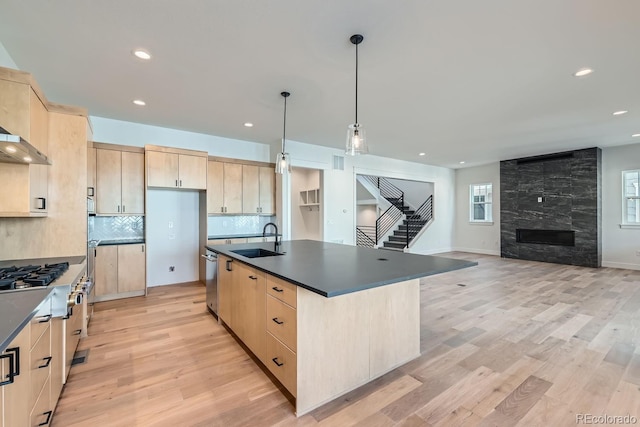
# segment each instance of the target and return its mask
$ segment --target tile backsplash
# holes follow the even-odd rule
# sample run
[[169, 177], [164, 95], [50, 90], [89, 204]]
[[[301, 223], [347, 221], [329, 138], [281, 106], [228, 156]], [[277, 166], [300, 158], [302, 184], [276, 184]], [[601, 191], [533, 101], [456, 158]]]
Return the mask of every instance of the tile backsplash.
[[144, 216], [89, 216], [88, 229], [89, 240], [107, 240], [144, 238]]
[[266, 223], [276, 221], [276, 216], [241, 215], [227, 216], [216, 215], [216, 216], [208, 216], [208, 236], [221, 235], [228, 236], [258, 233], [262, 233], [263, 228]]

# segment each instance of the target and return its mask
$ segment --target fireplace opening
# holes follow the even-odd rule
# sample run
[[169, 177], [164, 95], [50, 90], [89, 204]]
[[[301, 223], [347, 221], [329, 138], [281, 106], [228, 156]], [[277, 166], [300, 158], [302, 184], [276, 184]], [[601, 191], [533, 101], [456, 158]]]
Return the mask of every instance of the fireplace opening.
[[552, 230], [530, 229], [516, 229], [516, 241], [519, 243], [528, 243], [567, 246], [575, 246], [575, 231], [571, 230]]

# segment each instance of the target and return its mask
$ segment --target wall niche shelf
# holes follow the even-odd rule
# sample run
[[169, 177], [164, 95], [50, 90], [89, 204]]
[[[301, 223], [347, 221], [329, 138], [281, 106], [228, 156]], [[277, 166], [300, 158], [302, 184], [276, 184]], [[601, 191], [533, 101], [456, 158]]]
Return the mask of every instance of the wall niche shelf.
[[299, 207], [308, 207], [310, 211], [314, 206], [319, 208], [320, 202], [319, 204], [320, 198], [320, 191], [318, 187], [314, 189], [300, 191], [300, 198]]

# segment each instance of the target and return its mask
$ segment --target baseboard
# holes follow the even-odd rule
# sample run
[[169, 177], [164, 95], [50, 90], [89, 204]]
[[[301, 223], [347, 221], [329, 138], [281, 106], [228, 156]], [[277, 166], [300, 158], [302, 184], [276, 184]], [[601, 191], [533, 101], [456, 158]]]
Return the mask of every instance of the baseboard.
[[481, 249], [475, 248], [466, 248], [456, 247], [451, 250], [461, 252], [474, 253], [488, 255], [500, 256], [501, 254], [500, 250]]
[[602, 261], [602, 267], [606, 267], [622, 269], [636, 270], [640, 270], [640, 264], [624, 263], [606, 261]]
[[422, 251], [415, 251], [415, 253], [412, 249], [409, 253], [416, 254], [425, 255], [429, 255], [441, 253], [449, 252], [453, 251], [453, 249], [449, 247], [447, 248], [443, 248], [426, 250]]

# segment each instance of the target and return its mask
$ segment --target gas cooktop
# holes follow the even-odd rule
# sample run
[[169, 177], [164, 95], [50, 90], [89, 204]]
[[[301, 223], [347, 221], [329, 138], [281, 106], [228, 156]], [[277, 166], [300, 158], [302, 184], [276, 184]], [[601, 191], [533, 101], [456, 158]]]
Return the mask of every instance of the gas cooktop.
[[33, 287], [42, 287], [47, 286], [64, 274], [69, 269], [69, 262], [61, 262], [61, 263], [38, 265], [14, 266], [4, 267], [0, 268], [0, 291], [22, 289]]

